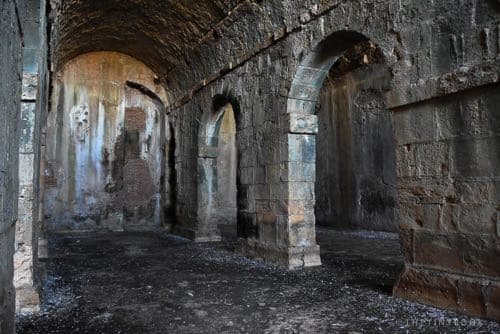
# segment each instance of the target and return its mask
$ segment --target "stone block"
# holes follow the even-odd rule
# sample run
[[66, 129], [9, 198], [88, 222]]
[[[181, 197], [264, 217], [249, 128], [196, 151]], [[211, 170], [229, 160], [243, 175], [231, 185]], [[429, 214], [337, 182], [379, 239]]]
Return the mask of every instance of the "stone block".
[[455, 177], [463, 177], [486, 178], [484, 177], [492, 178], [496, 176], [497, 172], [500, 168], [500, 159], [498, 159], [498, 139], [494, 137], [490, 138], [454, 140], [450, 145], [451, 174]]
[[495, 195], [496, 191], [497, 183], [490, 181], [468, 181], [466, 182], [458, 182], [457, 187], [457, 191], [459, 195], [462, 202], [469, 204], [475, 204], [496, 203]]
[[259, 242], [265, 244], [276, 244], [277, 231], [276, 230], [276, 215], [261, 215], [257, 214], [257, 221], [259, 225]]
[[22, 86], [22, 100], [25, 100], [32, 101], [36, 100], [38, 91], [38, 75], [36, 74], [26, 73], [26, 71], [23, 75]]
[[402, 253], [405, 259], [406, 264], [407, 263], [412, 264], [414, 263], [414, 230], [410, 228], [404, 226], [400, 226], [399, 233], [399, 239]]
[[288, 193], [289, 191], [288, 198], [291, 200], [304, 200], [309, 201], [314, 200], [315, 196], [314, 190], [315, 184], [312, 182], [288, 182], [287, 184], [289, 188]]
[[268, 212], [273, 212], [277, 214], [280, 214], [277, 212], [272, 210], [271, 205], [271, 201], [266, 199], [264, 200], [255, 200], [255, 212], [258, 214], [264, 214]]
[[291, 114], [313, 115], [316, 111], [316, 101], [312, 101], [293, 98], [289, 98], [287, 104], [287, 112]]
[[439, 234], [431, 231], [421, 230], [415, 231], [415, 243], [414, 248], [415, 260], [415, 264], [426, 267], [434, 267], [459, 273], [463, 273], [473, 275], [484, 275], [494, 277], [500, 277], [500, 266], [498, 266], [498, 260], [500, 257], [500, 242], [496, 236], [463, 234], [457, 233]]
[[277, 183], [285, 181], [287, 181], [288, 177], [288, 175], [289, 163], [286, 162], [284, 163], [268, 165], [266, 167], [266, 171], [267, 181], [270, 183]]
[[484, 286], [479, 282], [463, 279], [459, 279], [457, 284], [458, 294], [458, 304], [460, 308], [464, 310], [464, 312], [468, 314], [472, 314], [484, 316], [486, 315], [485, 302], [483, 296], [483, 290]]
[[292, 99], [311, 101], [316, 101], [318, 97], [320, 90], [321, 87], [317, 87], [312, 85], [295, 83], [292, 86], [289, 93], [289, 101]]
[[29, 185], [33, 184], [34, 170], [34, 155], [32, 154], [20, 154], [19, 157], [19, 183], [22, 185]]
[[396, 151], [396, 173], [399, 178], [407, 178], [416, 177], [417, 171], [417, 167], [416, 146], [411, 144], [397, 146]]
[[414, 255], [415, 253], [415, 264], [426, 266], [445, 268], [460, 272], [464, 272], [464, 265], [462, 255], [460, 251], [463, 245], [462, 238], [459, 234], [438, 234], [428, 231], [419, 230], [415, 232]]
[[289, 155], [288, 157], [289, 161], [297, 162], [310, 163], [316, 163], [316, 139], [314, 135], [288, 134], [288, 149]]
[[306, 223], [298, 223], [290, 225], [289, 231], [289, 245], [293, 247], [302, 246], [308, 246], [315, 245], [316, 241], [316, 235], [315, 228], [314, 224]]
[[500, 321], [500, 283], [496, 282], [491, 282], [485, 289], [485, 296], [486, 316], [491, 319], [496, 319], [494, 320]]
[[496, 235], [497, 207], [488, 203], [482, 204], [460, 204], [459, 229], [462, 232], [470, 234], [479, 234]]
[[[328, 74], [328, 68], [318, 67], [303, 66], [299, 66], [293, 82], [291, 91], [289, 95], [291, 97], [301, 97], [294, 94], [293, 93], [293, 86], [300, 85], [305, 85], [310, 87], [314, 87], [319, 90], [322, 86], [325, 79]], [[301, 96], [306, 97], [308, 96]]]
[[290, 161], [288, 165], [288, 174], [283, 175], [282, 181], [297, 182], [315, 182], [316, 178], [316, 163], [308, 163], [302, 162]]
[[500, 255], [500, 241], [496, 236], [486, 235], [472, 235], [468, 234], [463, 236], [461, 247], [455, 250], [463, 258], [464, 268], [463, 272], [474, 275], [488, 276], [493, 277], [500, 277], [500, 267], [499, 263]]
[[434, 141], [437, 139], [437, 132], [435, 111], [427, 105], [423, 105], [421, 106], [417, 106], [411, 109], [411, 111], [403, 111], [394, 113], [393, 115], [395, 134], [395, 139], [399, 145], [413, 144], [425, 142]]
[[449, 158], [450, 154], [448, 144], [444, 142], [431, 142], [433, 143], [419, 144], [416, 148], [417, 170], [417, 177], [440, 177], [447, 176], [449, 172], [450, 166]]
[[288, 127], [287, 131], [294, 134], [318, 134], [318, 119], [316, 115], [309, 115], [297, 114], [287, 114], [288, 118]]
[[36, 104], [29, 102], [25, 102], [21, 104], [20, 138], [20, 153], [29, 154], [34, 154], [34, 138], [35, 126]]
[[239, 169], [239, 183], [242, 185], [248, 185], [253, 184], [253, 167], [245, 167]]
[[403, 298], [422, 303], [442, 308], [457, 308], [458, 294], [457, 282], [455, 278], [442, 272], [435, 271], [421, 270], [408, 266], [398, 280], [394, 288], [394, 295]]
[[214, 159], [217, 158], [218, 154], [218, 148], [217, 146], [201, 145], [199, 151], [199, 157], [204, 158]]
[[262, 166], [255, 166], [253, 169], [253, 183], [256, 184], [266, 184], [267, 178], [267, 174], [266, 167]]
[[449, 204], [447, 203], [442, 206], [441, 215], [439, 225], [439, 231], [444, 232], [454, 232], [458, 231], [459, 225], [460, 216], [460, 212], [461, 206], [456, 204]]

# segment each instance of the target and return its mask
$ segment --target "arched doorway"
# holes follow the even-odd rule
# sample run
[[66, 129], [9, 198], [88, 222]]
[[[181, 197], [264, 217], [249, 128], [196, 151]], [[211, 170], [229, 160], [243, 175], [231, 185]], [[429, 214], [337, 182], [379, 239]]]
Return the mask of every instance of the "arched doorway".
[[199, 140], [198, 175], [198, 222], [190, 238], [200, 242], [221, 240], [219, 225], [230, 225], [236, 228], [237, 216], [237, 182], [238, 164], [236, 135], [237, 131], [236, 114], [238, 107], [237, 103], [227, 96], [220, 94], [213, 98], [211, 110], [203, 114], [200, 125]]
[[[385, 64], [383, 54], [377, 46], [362, 34], [350, 31], [340, 31], [332, 34], [316, 46], [301, 62], [294, 77], [288, 96], [287, 109], [289, 116], [288, 153], [288, 167], [294, 179], [288, 185], [289, 193], [295, 198], [290, 198], [289, 220], [295, 224], [290, 225], [289, 244], [290, 249], [301, 249], [296, 258], [289, 259], [289, 268], [320, 265], [319, 248], [316, 243], [315, 225], [328, 225], [343, 228], [354, 228], [374, 230], [395, 230], [395, 165], [394, 140], [390, 115], [385, 109], [384, 92], [390, 87], [391, 75]], [[311, 196], [297, 196], [309, 193], [315, 194]]]
[[355, 44], [343, 53], [331, 67], [321, 89], [316, 108], [318, 123], [315, 194], [316, 198], [315, 216], [317, 224], [340, 229], [397, 232], [397, 227], [395, 219], [396, 181], [395, 144], [391, 113], [386, 109], [384, 93], [389, 87], [391, 75], [384, 63], [384, 58], [380, 49], [370, 41], [362, 41]]

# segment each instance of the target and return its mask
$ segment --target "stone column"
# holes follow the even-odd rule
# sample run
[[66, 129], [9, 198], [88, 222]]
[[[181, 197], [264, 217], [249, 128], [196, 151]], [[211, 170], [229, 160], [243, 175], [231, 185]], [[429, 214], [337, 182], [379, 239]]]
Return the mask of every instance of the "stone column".
[[23, 87], [22, 91], [19, 166], [19, 219], [16, 228], [16, 238], [14, 260], [14, 283], [16, 290], [16, 312], [29, 312], [38, 311], [40, 302], [38, 292], [35, 286], [34, 267], [36, 259], [38, 239], [37, 231], [38, 211], [37, 191], [36, 187], [38, 168], [35, 153], [35, 134], [37, 107], [36, 100], [38, 88], [38, 75], [26, 73], [23, 76]]
[[18, 200], [19, 218], [16, 228], [16, 236], [14, 262], [14, 283], [16, 290], [16, 311], [21, 312], [29, 312], [38, 311], [40, 303], [35, 276], [37, 265], [39, 236], [41, 222], [40, 187], [41, 126], [47, 104], [47, 88], [46, 35], [45, 1], [35, 0], [26, 0], [20, 9], [23, 14], [22, 18], [23, 34], [25, 38], [23, 50], [23, 70], [21, 108], [19, 166], [19, 196]]

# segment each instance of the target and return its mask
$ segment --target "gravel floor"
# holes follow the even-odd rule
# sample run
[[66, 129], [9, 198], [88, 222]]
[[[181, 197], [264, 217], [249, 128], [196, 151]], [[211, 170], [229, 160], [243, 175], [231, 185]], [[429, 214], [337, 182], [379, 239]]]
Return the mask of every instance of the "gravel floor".
[[47, 279], [42, 313], [35, 315], [17, 315], [18, 334], [37, 333], [131, 333], [135, 334], [154, 333], [500, 333], [500, 324], [443, 311], [394, 298], [389, 293], [403, 265], [397, 238], [391, 234], [361, 232], [352, 233], [318, 229], [318, 241], [322, 248], [323, 267], [291, 272], [242, 257], [233, 252], [236, 240], [231, 230], [226, 228], [223, 243], [196, 244], [164, 233], [70, 234], [54, 235], [50, 241], [50, 258], [47, 264]]

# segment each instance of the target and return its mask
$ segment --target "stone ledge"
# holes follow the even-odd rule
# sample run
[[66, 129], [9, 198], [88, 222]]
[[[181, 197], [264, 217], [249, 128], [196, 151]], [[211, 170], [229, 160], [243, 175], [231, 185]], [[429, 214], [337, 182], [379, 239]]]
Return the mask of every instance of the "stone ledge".
[[457, 70], [446, 74], [413, 84], [405, 85], [401, 85], [401, 88], [397, 88], [398, 82], [393, 83], [393, 89], [386, 94], [387, 103], [388, 109], [394, 109], [403, 108], [407, 106], [456, 93], [500, 82], [500, 58], [483, 62], [479, 64], [464, 66]]
[[214, 230], [208, 231], [203, 231], [197, 230], [193, 228], [188, 228], [180, 226], [173, 226], [172, 234], [180, 236], [191, 240], [198, 243], [207, 242], [218, 242], [222, 241], [222, 237], [218, 228]]
[[280, 248], [249, 241], [245, 239], [240, 239], [236, 251], [244, 256], [263, 260], [267, 262], [286, 267], [291, 270], [308, 267], [321, 266], [320, 249], [319, 245], [293, 247], [285, 248]]
[[473, 316], [496, 320], [500, 320], [500, 280], [495, 277], [478, 279], [477, 277], [472, 278], [468, 276], [450, 273], [438, 270], [432, 270], [407, 266], [399, 278], [393, 290], [393, 294], [398, 297], [412, 301], [440, 308], [447, 309]]

